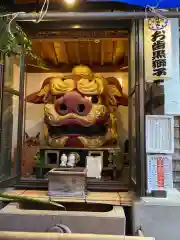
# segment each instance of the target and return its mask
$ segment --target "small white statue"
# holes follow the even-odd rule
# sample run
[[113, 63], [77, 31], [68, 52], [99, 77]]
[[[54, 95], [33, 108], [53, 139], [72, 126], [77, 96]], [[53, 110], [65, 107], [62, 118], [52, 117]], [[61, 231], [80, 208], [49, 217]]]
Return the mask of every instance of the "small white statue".
[[68, 161], [67, 166], [70, 167], [74, 167], [75, 166], [76, 158], [74, 154], [69, 154], [68, 159]]
[[66, 154], [63, 153], [61, 156], [61, 162], [60, 166], [62, 167], [66, 167], [68, 158], [67, 158]]

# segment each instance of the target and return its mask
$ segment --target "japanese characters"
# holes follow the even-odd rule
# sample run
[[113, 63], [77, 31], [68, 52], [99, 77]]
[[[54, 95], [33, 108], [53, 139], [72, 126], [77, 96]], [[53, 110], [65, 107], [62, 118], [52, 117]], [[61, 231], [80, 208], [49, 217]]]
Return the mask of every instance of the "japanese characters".
[[[152, 48], [152, 62], [153, 76], [160, 77], [160, 80], [163, 76], [164, 78], [167, 74], [167, 64], [166, 47], [166, 37], [165, 30], [164, 29], [160, 30], [154, 30], [151, 36]], [[157, 20], [157, 24], [159, 25], [160, 24]]]

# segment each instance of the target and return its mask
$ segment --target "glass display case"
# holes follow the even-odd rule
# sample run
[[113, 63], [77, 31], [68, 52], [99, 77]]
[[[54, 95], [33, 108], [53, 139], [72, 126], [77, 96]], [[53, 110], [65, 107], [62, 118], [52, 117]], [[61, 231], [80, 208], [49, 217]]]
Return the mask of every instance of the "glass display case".
[[[2, 118], [1, 123], [2, 133], [1, 138], [2, 172], [7, 171], [7, 177], [16, 181], [16, 187], [32, 189], [40, 188], [47, 189], [47, 174], [51, 169], [60, 165], [62, 154], [70, 155], [74, 154], [77, 159], [77, 167], [86, 167], [86, 157], [90, 155], [94, 157], [101, 156], [103, 159], [101, 179], [88, 179], [88, 190], [118, 191], [131, 189], [138, 184], [138, 188], [143, 196], [145, 192], [145, 160], [144, 150], [145, 146], [144, 129], [144, 112], [143, 53], [143, 46], [139, 46], [142, 39], [142, 21], [128, 21], [130, 31], [106, 31], [86, 30], [85, 34], [91, 38], [87, 41], [83, 39], [77, 34], [79, 41], [70, 43], [76, 32], [67, 33], [62, 31], [67, 37], [69, 42], [60, 38], [61, 45], [66, 44], [70, 47], [71, 52], [74, 52], [72, 46], [79, 44], [79, 51], [83, 51], [87, 50], [88, 60], [93, 69], [98, 69], [93, 67], [92, 61], [107, 62], [105, 65], [107, 72], [103, 73], [101, 68], [100, 73], [92, 71], [85, 67], [88, 72], [78, 73], [73, 68], [70, 76], [65, 69], [66, 74], [62, 71], [56, 79], [52, 72], [52, 77], [44, 79], [46, 75], [43, 68], [41, 76], [37, 71], [30, 75], [32, 81], [25, 81], [25, 71], [24, 58], [23, 53], [19, 59], [5, 58], [4, 63], [4, 81], [2, 81], [2, 96], [1, 100]], [[69, 133], [62, 133], [62, 128], [53, 129], [55, 121], [60, 117], [66, 118], [69, 113], [69, 109], [80, 116], [73, 117], [73, 121], [78, 121], [83, 122], [84, 113], [87, 109], [87, 121], [102, 121], [99, 125], [104, 131], [102, 122], [106, 122], [105, 126], [108, 130], [105, 135], [98, 135], [97, 142], [86, 141], [89, 137], [82, 137], [82, 131], [77, 138], [82, 140], [77, 142], [84, 146], [67, 145], [62, 143]], [[109, 64], [115, 69], [117, 59], [122, 58], [121, 55], [109, 63], [108, 54], [104, 55], [103, 51], [106, 51], [106, 44], [110, 47], [113, 43], [117, 48], [118, 44], [122, 46], [125, 52], [124, 63], [121, 68], [129, 71], [129, 77], [127, 81], [130, 85], [125, 88], [128, 93], [129, 108], [123, 120], [129, 122], [128, 126], [125, 132], [126, 136], [122, 135], [124, 125], [114, 115], [115, 108], [121, 113], [119, 106], [127, 107], [127, 93], [124, 95], [120, 77], [116, 77], [114, 70], [108, 74]], [[36, 29], [34, 35], [36, 38], [33, 43], [40, 47], [45, 51], [50, 49], [50, 45], [47, 40], [40, 46], [38, 40], [40, 31]], [[68, 102], [72, 93], [77, 99], [70, 101], [72, 104], [62, 102], [65, 94]], [[97, 49], [97, 59], [93, 60], [91, 51], [95, 45]], [[59, 139], [55, 136], [52, 141], [50, 134], [56, 135], [58, 131], [66, 136]], [[124, 147], [121, 142], [121, 138], [127, 140], [128, 150], [124, 152]], [[38, 114], [43, 114], [43, 123], [36, 122]], [[87, 81], [88, 87], [93, 86], [91, 93], [81, 81]], [[71, 88], [73, 81], [81, 82], [76, 85], [79, 90]], [[66, 93], [64, 89], [66, 82], [71, 91]], [[124, 169], [124, 159], [128, 154], [128, 160], [127, 165]], [[111, 48], [111, 55], [123, 53], [115, 51]], [[53, 33], [50, 32], [45, 34], [47, 39], [51, 37]], [[68, 127], [68, 131], [73, 131], [72, 136], [77, 129]], [[9, 112], [8, 122], [6, 121], [7, 108], [11, 110]], [[80, 108], [74, 109], [75, 105], [86, 108], [82, 110]], [[89, 48], [80, 48], [83, 44], [89, 46]], [[2, 174], [3, 182], [6, 182], [6, 177]], [[81, 61], [88, 61], [84, 57], [84, 53]], [[38, 81], [38, 85], [35, 86], [34, 79]], [[77, 105], [75, 100], [83, 102]], [[56, 52], [61, 47], [56, 45]], [[8, 142], [6, 143], [6, 139], [3, 135], [8, 137]], [[112, 40], [109, 36], [113, 36], [116, 38]], [[93, 40], [96, 38], [100, 37], [99, 41]], [[27, 113], [29, 118], [26, 122]], [[129, 58], [129, 69], [127, 67]], [[128, 85], [126, 81], [124, 77], [125, 84]], [[48, 55], [50, 59], [53, 56]], [[58, 118], [53, 120], [54, 116]], [[84, 127], [79, 130], [85, 130]], [[118, 104], [113, 103], [120, 101]], [[101, 109], [97, 110], [100, 105]], [[99, 114], [102, 115], [100, 120]], [[60, 34], [57, 30], [56, 34]], [[97, 128], [93, 131], [97, 132]]]

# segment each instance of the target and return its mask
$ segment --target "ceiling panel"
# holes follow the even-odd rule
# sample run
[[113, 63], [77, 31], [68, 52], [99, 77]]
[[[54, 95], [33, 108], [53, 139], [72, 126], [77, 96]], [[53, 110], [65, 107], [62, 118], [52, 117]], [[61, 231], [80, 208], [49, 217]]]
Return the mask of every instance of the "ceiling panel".
[[40, 40], [32, 40], [33, 44], [33, 52], [44, 60], [51, 63], [51, 66], [57, 66], [62, 64], [71, 66], [81, 64], [86, 64], [93, 67], [93, 66], [120, 65], [118, 66], [124, 65], [126, 60], [126, 64], [127, 66], [128, 46], [128, 41], [124, 39], [94, 39], [84, 40], [77, 39], [68, 40], [56, 39], [47, 41]]

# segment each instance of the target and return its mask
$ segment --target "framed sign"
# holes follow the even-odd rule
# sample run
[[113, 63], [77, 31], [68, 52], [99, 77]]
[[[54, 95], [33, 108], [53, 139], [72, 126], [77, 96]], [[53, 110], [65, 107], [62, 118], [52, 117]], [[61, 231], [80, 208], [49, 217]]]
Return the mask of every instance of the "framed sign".
[[172, 165], [172, 155], [154, 154], [156, 155], [147, 155], [147, 192], [150, 193], [154, 190], [159, 190], [172, 189], [173, 187]]

